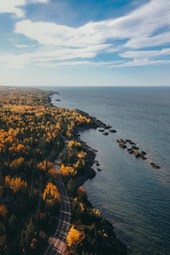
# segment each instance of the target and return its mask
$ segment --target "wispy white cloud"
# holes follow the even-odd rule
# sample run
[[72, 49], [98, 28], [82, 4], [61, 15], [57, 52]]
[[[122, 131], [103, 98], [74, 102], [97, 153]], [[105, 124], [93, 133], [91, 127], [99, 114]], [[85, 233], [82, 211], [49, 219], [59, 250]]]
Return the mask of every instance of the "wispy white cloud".
[[134, 59], [134, 60], [122, 63], [117, 65], [113, 64], [114, 67], [133, 67], [148, 66], [153, 65], [151, 66], [162, 65], [168, 65], [170, 64], [170, 60], [156, 60], [140, 59]]
[[[15, 32], [18, 33], [25, 35], [27, 37], [37, 41], [42, 45], [49, 45], [66, 47], [81, 48], [87, 47], [93, 45], [98, 45], [103, 43], [107, 39], [103, 33], [103, 30], [100, 23], [89, 23], [79, 28], [74, 28], [53, 23], [45, 22], [33, 22], [29, 20], [25, 20], [17, 23], [15, 28]], [[107, 28], [105, 24], [104, 29]]]
[[[128, 66], [137, 66], [163, 64], [169, 64], [168, 60], [161, 59], [162, 56], [169, 55], [169, 49], [166, 49], [170, 41], [170, 0], [152, 0], [128, 14], [122, 17], [96, 22], [91, 22], [79, 27], [71, 27], [48, 22], [34, 22], [28, 19], [18, 21], [15, 26], [15, 33], [19, 35], [25, 36], [34, 42], [39, 43], [39, 47], [35, 47], [31, 53], [10, 54], [6, 55], [1, 54], [0, 59], [0, 63], [7, 65], [9, 64], [14, 66], [20, 68], [27, 64], [34, 63], [38, 65], [44, 65], [50, 68], [56, 65], [81, 65], [87, 65], [87, 64], [119, 67]], [[21, 8], [29, 1], [24, 0], [11, 0], [4, 11], [2, 7], [6, 0], [1, 0], [0, 5], [0, 12], [10, 12], [15, 13], [19, 18], [25, 14]], [[99, 62], [95, 61], [95, 57], [101, 54], [118, 54], [120, 61], [105, 61]], [[30, 0], [31, 3], [46, 3], [48, 0]], [[150, 47], [160, 46], [161, 50], [156, 49], [151, 51]], [[25, 48], [24, 44], [20, 43], [17, 48]], [[115, 43], [120, 39], [121, 43]]]
[[124, 58], [139, 59], [149, 59], [162, 56], [169, 56], [170, 54], [170, 48], [165, 48], [167, 49], [158, 50], [146, 51], [148, 50], [138, 51], [128, 51], [121, 53], [120, 52], [120, 56]]
[[31, 45], [25, 44], [15, 44], [15, 47], [19, 48], [22, 49], [20, 48], [24, 48], [33, 47]]
[[[42, 66], [48, 68], [54, 68], [63, 66], [70, 67], [76, 67], [85, 66], [108, 67], [112, 68], [112, 67], [116, 68], [141, 66], [158, 65], [165, 65], [170, 64], [170, 60], [157, 59], [151, 58], [147, 56], [145, 57], [145, 53], [147, 55], [147, 52], [143, 53], [136, 53], [134, 56], [134, 53], [129, 53], [123, 57], [126, 58], [130, 58], [130, 60], [126, 60], [124, 59], [117, 61], [96, 61], [91, 59], [91, 55], [88, 53], [84, 53], [84, 55], [81, 60], [77, 60], [76, 56], [71, 56], [65, 57], [65, 52], [59, 54], [55, 53], [52, 56], [52, 52], [46, 52], [43, 54], [39, 53], [35, 54], [23, 54], [19, 55], [11, 54], [6, 55], [6, 54], [0, 56], [0, 63], [1, 67], [6, 67], [14, 69], [21, 69], [25, 66], [33, 63], [37, 65], [38, 66]], [[152, 56], [160, 56], [160, 54], [155, 52]], [[152, 52], [148, 53], [151, 55]]]
[[72, 66], [80, 68], [78, 67], [82, 66], [97, 67], [118, 67], [123, 65], [123, 61], [98, 61], [98, 62], [86, 60], [87, 61], [83, 60], [79, 61], [75, 60], [75, 61], [70, 60], [68, 61], [62, 61], [51, 63], [46, 63], [42, 62], [38, 63], [38, 66], [41, 66], [49, 68], [54, 68], [63, 66], [68, 67], [72, 67]]
[[[141, 48], [150, 47], [163, 46], [167, 44], [169, 44], [170, 40], [170, 33], [169, 31], [167, 32], [163, 32], [159, 34], [154, 36], [152, 35], [146, 35], [142, 37], [134, 37], [129, 40], [124, 46], [128, 48], [138, 49]], [[159, 30], [159, 27], [158, 28]]]
[[33, 3], [46, 3], [49, 1], [47, 0], [1, 0], [0, 3], [0, 13], [9, 13], [14, 14], [18, 17], [23, 17], [24, 15], [24, 10], [22, 9], [26, 4]]
[[[169, 42], [169, 33], [160, 33], [156, 36], [152, 36], [156, 31], [166, 26], [170, 27], [170, 0], [161, 0], [161, 4], [159, 0], [153, 0], [129, 14], [123, 17], [97, 22], [90, 22], [78, 28], [68, 27], [69, 26], [58, 25], [54, 23], [42, 22], [33, 22], [29, 20], [20, 21], [16, 25], [15, 32], [23, 34], [31, 39], [36, 40], [41, 44], [50, 45], [59, 45], [75, 47], [85, 47], [89, 45], [97, 45], [105, 42], [110, 39], [116, 40], [117, 39], [126, 39], [129, 41], [123, 46], [134, 48], [139, 48], [143, 47], [143, 42], [145, 47], [149, 46], [157, 40], [157, 45]], [[150, 39], [153, 38], [153, 42], [150, 43]]]
[[[78, 49], [62, 48], [59, 47], [56, 49], [48, 47], [43, 47], [40, 49], [36, 51], [31, 53], [15, 54], [1, 54], [0, 57], [0, 61], [1, 65], [16, 68], [21, 68], [28, 64], [32, 63], [37, 64], [43, 63], [47, 66], [48, 62], [50, 67], [52, 66], [51, 62], [56, 61], [73, 60], [75, 59], [78, 64], [77, 59], [90, 59], [95, 57], [97, 53], [105, 51], [105, 48], [109, 46], [107, 45], [97, 45], [95, 46], [90, 46], [82, 49], [76, 48]], [[69, 62], [66, 64], [69, 65]], [[73, 61], [72, 64], [73, 66]]]

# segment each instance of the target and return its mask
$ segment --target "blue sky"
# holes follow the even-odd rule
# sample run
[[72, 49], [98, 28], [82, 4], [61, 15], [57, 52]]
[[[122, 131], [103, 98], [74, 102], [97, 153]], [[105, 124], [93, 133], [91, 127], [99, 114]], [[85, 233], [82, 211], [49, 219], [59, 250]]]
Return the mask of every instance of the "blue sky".
[[5, 85], [48, 86], [166, 86], [170, 85], [170, 0], [164, 0], [63, 0], [0, 0], [0, 84]]

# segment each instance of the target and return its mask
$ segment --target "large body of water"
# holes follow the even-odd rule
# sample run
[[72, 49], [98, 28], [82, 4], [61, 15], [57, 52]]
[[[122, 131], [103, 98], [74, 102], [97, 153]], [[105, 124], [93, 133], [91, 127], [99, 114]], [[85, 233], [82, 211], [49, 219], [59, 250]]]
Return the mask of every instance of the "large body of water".
[[[104, 88], [55, 88], [60, 94], [61, 103], [54, 100], [59, 96], [53, 96], [53, 102], [58, 106], [70, 108], [78, 108], [84, 111], [108, 124], [112, 125], [118, 132], [105, 137], [97, 130], [88, 130], [81, 134], [81, 139], [85, 141], [92, 147], [98, 150], [96, 159], [100, 161], [102, 172], [97, 172], [96, 177], [92, 181], [87, 181], [85, 185], [89, 198], [93, 204], [100, 209], [105, 217], [111, 221], [114, 226], [117, 235], [127, 246], [129, 255], [170, 255], [170, 88]], [[139, 145], [140, 148], [148, 153], [149, 160], [145, 161], [136, 158], [128, 154], [126, 150], [121, 150], [115, 141], [119, 138], [127, 138], [132, 140]], [[149, 161], [153, 161], [162, 166], [160, 170], [154, 169], [150, 166]]]

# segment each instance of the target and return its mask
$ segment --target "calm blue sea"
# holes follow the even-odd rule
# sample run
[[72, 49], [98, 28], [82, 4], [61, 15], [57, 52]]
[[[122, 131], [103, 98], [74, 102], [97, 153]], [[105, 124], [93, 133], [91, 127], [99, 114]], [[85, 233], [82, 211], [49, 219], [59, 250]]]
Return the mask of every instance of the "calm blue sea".
[[[102, 211], [103, 215], [113, 223], [117, 235], [128, 247], [128, 254], [133, 255], [170, 255], [170, 87], [156, 88], [117, 88], [113, 87], [91, 88], [55, 88], [60, 94], [60, 96], [53, 96], [53, 100], [54, 104], [62, 107], [73, 108], [78, 108], [98, 118], [104, 122], [113, 126], [118, 132], [105, 137], [97, 130], [88, 130], [81, 134], [81, 139], [85, 141], [92, 147], [98, 150], [96, 159], [100, 161], [102, 172], [97, 172], [96, 178], [90, 181], [86, 182], [85, 186], [89, 197], [94, 206], [98, 207]], [[117, 138], [127, 138], [133, 140], [140, 148], [148, 153], [149, 160], [145, 161], [137, 159], [130, 155], [126, 151], [119, 148], [116, 142]], [[148, 164], [152, 160], [161, 166], [160, 170], [154, 169]], [[60, 98], [62, 102], [56, 102], [55, 98]]]

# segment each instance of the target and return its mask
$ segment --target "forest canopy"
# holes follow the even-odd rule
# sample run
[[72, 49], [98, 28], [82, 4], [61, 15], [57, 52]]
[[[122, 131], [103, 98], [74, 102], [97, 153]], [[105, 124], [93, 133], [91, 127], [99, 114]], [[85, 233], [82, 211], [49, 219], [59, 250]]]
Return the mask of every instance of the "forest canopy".
[[[0, 254], [41, 254], [43, 249], [48, 246], [48, 238], [52, 235], [57, 224], [58, 213], [60, 206], [61, 199], [59, 190], [55, 182], [56, 172], [54, 161], [62, 150], [66, 139], [71, 142], [69, 146], [79, 146], [75, 142], [71, 145], [75, 126], [87, 125], [91, 123], [91, 118], [82, 115], [76, 111], [55, 107], [51, 103], [50, 97], [52, 93], [48, 91], [44, 91], [36, 89], [14, 88], [0, 87]], [[70, 166], [62, 166], [61, 171], [64, 176], [69, 174], [71, 175], [78, 170]], [[82, 159], [85, 155], [81, 151], [77, 159]]]

